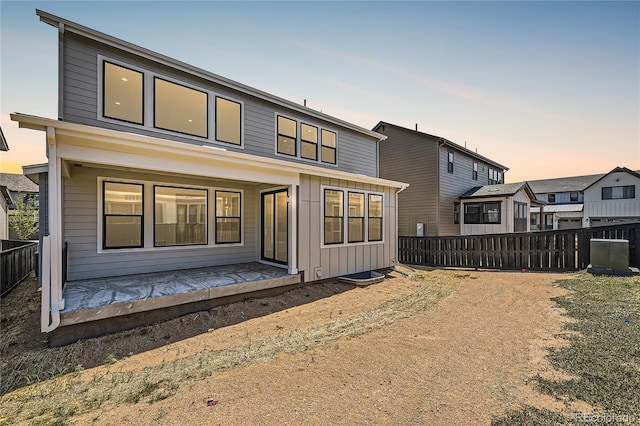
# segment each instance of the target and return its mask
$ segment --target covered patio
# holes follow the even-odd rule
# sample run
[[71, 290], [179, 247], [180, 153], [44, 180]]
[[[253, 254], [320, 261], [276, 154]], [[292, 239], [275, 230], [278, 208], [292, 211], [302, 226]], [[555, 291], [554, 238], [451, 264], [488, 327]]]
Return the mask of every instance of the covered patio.
[[219, 266], [158, 272], [72, 281], [66, 282], [63, 292], [65, 307], [61, 312], [61, 326], [100, 320], [148, 311], [241, 294], [248, 293], [296, 284], [301, 282], [300, 274], [289, 274], [286, 269], [254, 262]]

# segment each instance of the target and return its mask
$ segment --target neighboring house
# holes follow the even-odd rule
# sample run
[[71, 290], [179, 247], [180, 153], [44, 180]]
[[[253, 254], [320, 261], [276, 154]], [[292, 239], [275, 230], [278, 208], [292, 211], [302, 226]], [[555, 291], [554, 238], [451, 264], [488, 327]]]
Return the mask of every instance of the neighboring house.
[[[540, 223], [543, 223], [542, 230], [573, 229], [582, 227], [582, 221], [584, 205], [584, 189], [603, 176], [603, 174], [590, 175], [527, 181], [538, 199], [547, 203], [531, 209], [531, 230], [540, 230]], [[540, 212], [542, 206], [542, 221]]]
[[373, 130], [383, 134], [388, 138], [379, 144], [380, 163], [379, 168], [380, 177], [409, 183], [410, 187], [398, 195], [398, 234], [402, 236], [439, 236], [460, 235], [461, 227], [455, 220], [460, 196], [473, 188], [487, 185], [502, 184], [507, 167], [443, 138], [380, 121]]
[[[47, 181], [48, 234], [43, 241], [43, 331], [50, 331], [101, 320], [112, 321], [114, 317], [176, 307], [176, 314], [204, 308], [213, 299], [388, 267], [395, 263], [397, 248], [396, 195], [407, 185], [377, 177], [378, 145], [383, 135], [178, 61], [42, 11], [36, 11], [42, 21], [55, 27], [60, 36], [59, 120], [12, 113], [22, 127], [45, 131], [49, 162], [45, 171], [34, 169], [42, 186]], [[62, 246], [67, 245], [67, 265], [63, 265]]]
[[583, 227], [592, 227], [634, 222], [640, 222], [640, 173], [621, 167], [617, 167], [592, 183], [584, 189], [584, 206]]
[[1, 127], [0, 128], [0, 151], [8, 151], [9, 149], [9, 147], [4, 134]]
[[[0, 239], [18, 239], [17, 235], [9, 226], [9, 217], [15, 209], [16, 200], [23, 199], [27, 197], [33, 198], [37, 206], [38, 203], [38, 193], [39, 189], [37, 185], [25, 176], [20, 174], [0, 173]], [[38, 235], [34, 234], [29, 239], [38, 239]]]
[[528, 213], [532, 203], [537, 202], [534, 193], [525, 181], [524, 183], [499, 184], [473, 188], [460, 196], [460, 205], [455, 220], [460, 223], [460, 235], [474, 235], [521, 232], [530, 232]]
[[598, 226], [638, 221], [640, 217], [640, 208], [636, 191], [639, 186], [637, 180], [638, 172], [622, 167], [617, 167], [608, 173], [551, 179], [528, 181], [537, 198], [546, 202], [546, 205], [531, 207], [531, 230], [541, 230], [540, 222], [543, 230], [556, 230]]
[[[0, 185], [0, 239], [8, 239], [9, 230], [8, 225], [8, 209], [12, 202], [11, 198], [8, 192], [7, 188]], [[1, 127], [0, 128], [0, 151], [8, 151], [9, 147]]]

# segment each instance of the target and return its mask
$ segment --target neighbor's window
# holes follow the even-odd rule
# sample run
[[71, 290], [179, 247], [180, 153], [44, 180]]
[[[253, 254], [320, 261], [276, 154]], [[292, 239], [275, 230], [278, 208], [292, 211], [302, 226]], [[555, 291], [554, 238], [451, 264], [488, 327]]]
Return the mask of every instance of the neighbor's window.
[[237, 145], [241, 145], [241, 104], [221, 97], [216, 97], [215, 127], [216, 139], [218, 141]]
[[448, 158], [447, 169], [448, 173], [453, 173], [454, 169], [454, 153], [450, 151], [448, 153]]
[[297, 155], [296, 147], [297, 133], [297, 125], [296, 121], [281, 116], [277, 116], [277, 153], [293, 156]]
[[477, 162], [473, 162], [473, 166], [472, 177], [473, 180], [478, 180], [478, 164]]
[[161, 79], [156, 77], [154, 81], [155, 96], [154, 97], [154, 126], [160, 129], [169, 130], [200, 137], [207, 138], [208, 134], [207, 94], [203, 92]]
[[368, 241], [382, 241], [383, 237], [382, 231], [383, 205], [383, 199], [382, 195], [373, 194], [369, 194], [368, 199]]
[[527, 232], [527, 226], [528, 212], [529, 208], [527, 203], [518, 202], [514, 202], [514, 232]]
[[454, 202], [454, 224], [459, 224], [460, 218], [460, 203], [458, 202]]
[[241, 193], [229, 191], [215, 191], [215, 198], [216, 202], [215, 211], [216, 231], [215, 244], [234, 243], [241, 243]]
[[324, 244], [337, 244], [343, 242], [343, 217], [344, 213], [343, 206], [343, 191], [338, 190], [324, 189]]
[[304, 123], [301, 123], [301, 157], [307, 159], [313, 160], [317, 160], [318, 136], [318, 128]]
[[547, 201], [550, 203], [555, 203], [556, 201], [556, 194], [554, 193], [550, 194], [548, 194]]
[[623, 199], [631, 199], [635, 198], [635, 185], [630, 185], [626, 186], [602, 187], [602, 200]]
[[142, 125], [143, 123], [143, 73], [104, 61], [103, 66], [103, 117], [115, 119]]
[[570, 202], [577, 202], [579, 200], [579, 196], [578, 192], [571, 192], [570, 195]]
[[365, 195], [361, 193], [348, 192], [348, 243], [359, 242], [364, 242], [364, 231], [365, 209]]
[[464, 220], [465, 224], [500, 224], [501, 202], [487, 202], [485, 203], [474, 203], [464, 204]]
[[154, 186], [154, 201], [155, 205], [154, 222], [154, 246], [170, 246], [207, 244], [207, 190], [199, 189], [158, 186]]
[[143, 246], [143, 196], [144, 188], [142, 184], [121, 183], [103, 181], [103, 249], [126, 248], [135, 248]]
[[336, 155], [337, 137], [336, 133], [323, 129], [321, 132], [321, 161], [325, 163], [336, 164]]

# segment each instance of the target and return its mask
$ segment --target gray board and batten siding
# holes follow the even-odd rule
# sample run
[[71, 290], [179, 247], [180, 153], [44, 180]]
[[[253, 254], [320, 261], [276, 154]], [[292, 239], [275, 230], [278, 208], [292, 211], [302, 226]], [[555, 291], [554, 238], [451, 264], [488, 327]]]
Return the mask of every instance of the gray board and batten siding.
[[[425, 236], [460, 235], [460, 225], [454, 223], [454, 202], [459, 201], [459, 196], [471, 188], [489, 184], [488, 174], [489, 168], [504, 172], [507, 168], [471, 151], [442, 138], [387, 123], [381, 122], [373, 130], [388, 137], [379, 144], [380, 170], [380, 178], [394, 180], [409, 183], [409, 187], [398, 195], [398, 236], [417, 236], [416, 223], [423, 223], [425, 228]], [[448, 152], [454, 152], [453, 174], [448, 171]], [[473, 179], [473, 162], [478, 162], [478, 180]]]
[[[111, 121], [98, 120], [98, 108], [99, 96], [98, 77], [101, 57], [132, 66], [207, 91], [242, 102], [244, 119], [242, 125], [244, 149], [231, 144], [214, 143], [210, 145], [228, 150], [254, 155], [285, 160], [375, 177], [377, 170], [377, 138], [302, 113], [235, 90], [214, 82], [139, 56], [71, 32], [64, 32], [63, 51], [63, 88], [60, 94], [63, 99], [63, 109], [60, 117], [64, 121], [163, 138], [191, 144], [207, 145], [207, 141], [166, 132], [157, 132], [152, 127], [132, 126]], [[337, 136], [337, 165], [326, 164], [319, 161], [313, 161], [275, 154], [276, 132], [276, 114], [336, 132]]]

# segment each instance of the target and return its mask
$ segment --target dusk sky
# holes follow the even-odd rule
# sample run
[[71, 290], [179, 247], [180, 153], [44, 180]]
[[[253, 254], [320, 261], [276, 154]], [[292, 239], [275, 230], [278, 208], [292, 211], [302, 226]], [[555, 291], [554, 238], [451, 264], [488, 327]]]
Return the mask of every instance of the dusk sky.
[[300, 104], [306, 99], [308, 106], [369, 129], [381, 120], [437, 135], [469, 148], [508, 167], [506, 182], [607, 172], [617, 166], [640, 170], [640, 2], [158, 2], [18, 2], [0, 1], [0, 122], [11, 151], [0, 154], [2, 171], [21, 173], [20, 165], [46, 162], [44, 133], [21, 129], [8, 117], [12, 111], [57, 119], [57, 30], [39, 21], [35, 13], [37, 8]]

